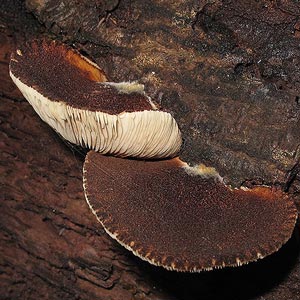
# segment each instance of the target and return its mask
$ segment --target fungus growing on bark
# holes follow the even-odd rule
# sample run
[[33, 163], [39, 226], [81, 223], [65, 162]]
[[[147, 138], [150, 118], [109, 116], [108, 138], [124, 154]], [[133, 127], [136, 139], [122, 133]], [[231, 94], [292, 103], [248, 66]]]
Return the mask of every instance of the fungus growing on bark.
[[225, 186], [216, 171], [212, 168], [192, 168], [178, 158], [160, 161], [139, 161], [103, 156], [91, 150], [87, 155], [84, 166], [84, 187], [86, 199], [91, 209], [108, 234], [136, 255], [152, 264], [171, 270], [196, 272], [229, 266], [239, 266], [264, 257], [276, 251], [290, 238], [296, 222], [297, 212], [293, 203], [284, 193], [265, 187], [258, 187], [251, 190], [233, 190]]
[[143, 85], [125, 82], [119, 83], [108, 82], [105, 74], [98, 66], [74, 50], [56, 42], [32, 42], [12, 54], [10, 65], [10, 76], [43, 120], [69, 141], [96, 150], [88, 153], [84, 167], [84, 187], [86, 199], [92, 211], [108, 233], [133, 253], [151, 263], [171, 270], [195, 272], [228, 266], [238, 266], [264, 257], [278, 250], [291, 236], [296, 220], [297, 212], [292, 201], [280, 191], [274, 191], [266, 187], [258, 187], [251, 190], [233, 190], [225, 186], [215, 169], [200, 165], [196, 168], [191, 167], [177, 158], [159, 161], [142, 161], [108, 157], [100, 154], [110, 154], [123, 157], [128, 156], [144, 158], [159, 158], [175, 156], [181, 145], [181, 135], [176, 122], [168, 112], [158, 111], [154, 103], [145, 94]]
[[123, 157], [128, 156], [146, 158], [174, 157], [181, 147], [181, 135], [176, 122], [170, 113], [158, 110], [156, 106], [144, 92], [144, 86], [140, 84], [127, 82], [117, 83], [107, 82], [107, 78], [103, 71], [95, 64], [73, 49], [54, 41], [50, 42], [31, 42], [11, 55], [10, 74], [12, 79], [42, 119], [67, 140], [78, 145], [84, 146], [104, 154], [110, 154]]

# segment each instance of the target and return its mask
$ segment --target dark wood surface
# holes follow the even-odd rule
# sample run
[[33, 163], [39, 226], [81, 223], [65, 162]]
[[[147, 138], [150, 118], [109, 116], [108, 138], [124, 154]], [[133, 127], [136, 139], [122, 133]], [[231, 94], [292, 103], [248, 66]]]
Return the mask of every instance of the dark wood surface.
[[[223, 153], [215, 162], [222, 172], [227, 167], [226, 177], [229, 182], [238, 184], [247, 179], [248, 184], [261, 178], [268, 183], [278, 182], [282, 186], [294, 178], [288, 191], [299, 206], [299, 178], [297, 174], [297, 146], [299, 142], [299, 108], [297, 74], [297, 52], [293, 43], [298, 43], [297, 10], [291, 8], [292, 2], [280, 0], [281, 8], [270, 6], [273, 1], [263, 1], [268, 7], [253, 7], [258, 10], [265, 9], [272, 17], [271, 28], [276, 28], [278, 37], [295, 26], [293, 33], [281, 43], [283, 53], [288, 48], [293, 59], [287, 58], [280, 63], [268, 56], [275, 52], [279, 44], [266, 42], [265, 31], [261, 39], [254, 40], [252, 36], [238, 36], [240, 31], [235, 20], [235, 12], [242, 13], [243, 7], [229, 10], [230, 2], [215, 2], [205, 14], [201, 14], [203, 7], [190, 3], [196, 10], [193, 26], [198, 35], [177, 40], [172, 33], [176, 27], [188, 34], [184, 24], [190, 21], [182, 12], [185, 4], [167, 3], [155, 2], [157, 9], [152, 9], [152, 22], [157, 13], [157, 28], [151, 22], [147, 31], [139, 30], [136, 22], [142, 20], [142, 4], [121, 2], [115, 10], [109, 7], [98, 15], [105, 17], [98, 33], [87, 23], [79, 31], [75, 21], [72, 29], [69, 23], [63, 23], [71, 19], [61, 17], [59, 23], [57, 10], [53, 9], [53, 14], [44, 13], [35, 6], [44, 1], [27, 1], [27, 10], [24, 3], [16, 0], [0, 2], [0, 114], [1, 138], [0, 167], [1, 173], [0, 244], [0, 299], [217, 299], [257, 299], [277, 300], [300, 299], [300, 258], [299, 225], [292, 238], [280, 251], [261, 261], [244, 267], [197, 274], [189, 274], [170, 272], [151, 266], [135, 257], [107, 236], [88, 208], [82, 190], [82, 168], [84, 154], [61, 140], [35, 113], [13, 84], [8, 75], [9, 56], [15, 45], [36, 36], [53, 35], [68, 42], [73, 39], [76, 45], [104, 66], [114, 80], [142, 79], [148, 86], [149, 92], [167, 108], [173, 110], [183, 130], [186, 141], [182, 156], [192, 161], [214, 162], [214, 149], [219, 149]], [[238, 129], [236, 133], [232, 121], [243, 103], [252, 110], [250, 114], [240, 115], [240, 121], [250, 130], [246, 133], [257, 139], [257, 144], [248, 143], [248, 166], [251, 170], [244, 177], [241, 172], [245, 166], [237, 163], [246, 157], [239, 141], [245, 137]], [[270, 146], [278, 138], [265, 131], [276, 128], [283, 144], [278, 143], [277, 159], [268, 155]], [[251, 19], [246, 13], [245, 20], [253, 22], [253, 32], [258, 31], [257, 22], [268, 25], [270, 18], [261, 22], [263, 17], [253, 11]], [[196, 55], [197, 65], [188, 56], [201, 51], [202, 47], [210, 47], [200, 71], [200, 58]], [[134, 43], [141, 39], [140, 47], [128, 48], [129, 38], [126, 34], [122, 41], [120, 35], [125, 32], [135, 33]], [[186, 53], [184, 64], [176, 54], [176, 47], [196, 49]], [[225, 131], [218, 131], [222, 126], [228, 130], [232, 127], [236, 141], [224, 139]], [[213, 116], [212, 99], [218, 99], [217, 107], [223, 107], [216, 118], [209, 119]], [[237, 80], [226, 81], [229, 70], [237, 70]], [[163, 53], [163, 61], [169, 60], [169, 70], [156, 62]], [[168, 12], [175, 27], [167, 28], [161, 25], [169, 19]], [[257, 54], [256, 63], [246, 62], [244, 55], [253, 59], [252, 53]], [[230, 12], [231, 16], [220, 23], [222, 13]], [[257, 62], [260, 57], [265, 60], [264, 71]], [[205, 143], [208, 147], [207, 154], [200, 152]], [[203, 45], [208, 33], [211, 45]], [[149, 15], [150, 4], [146, 2], [145, 9]], [[161, 43], [168, 38], [169, 48]], [[156, 33], [158, 37], [157, 44], [152, 44]], [[265, 87], [270, 89], [266, 97], [260, 96], [266, 92]], [[265, 115], [275, 115], [271, 122]], [[241, 51], [241, 58], [232, 59], [240, 55], [233, 51]], [[236, 23], [235, 30], [227, 28]], [[231, 48], [232, 38], [237, 46]], [[251, 98], [241, 98], [251, 93]], [[217, 86], [221, 86], [222, 92], [218, 92]], [[289, 80], [283, 81], [285, 73]], [[267, 44], [270, 48], [264, 55]], [[240, 28], [246, 25], [241, 21]], [[165, 34], [160, 37], [157, 31]], [[203, 41], [198, 39], [202, 33]], [[212, 66], [218, 70], [213, 73]], [[284, 148], [286, 153], [279, 152]]]
[[[299, 82], [300, 70], [299, 59], [300, 55], [299, 6], [295, 1], [256, 1], [252, 0], [240, 1], [166, 1], [162, 0], [152, 1], [85, 1], [69, 0], [66, 5], [61, 5], [61, 0], [32, 1], [27, 0], [27, 7], [46, 28], [47, 32], [52, 32], [54, 36], [74, 45], [104, 68], [111, 81], [138, 80], [146, 84], [147, 92], [166, 109], [172, 111], [182, 130], [185, 143], [181, 154], [184, 159], [192, 163], [202, 162], [215, 167], [228, 183], [238, 186], [243, 182], [255, 180], [260, 183], [285, 185], [287, 181], [286, 175], [297, 165], [300, 157], [299, 139], [300, 116], [300, 86]], [[299, 190], [299, 177], [297, 183]]]

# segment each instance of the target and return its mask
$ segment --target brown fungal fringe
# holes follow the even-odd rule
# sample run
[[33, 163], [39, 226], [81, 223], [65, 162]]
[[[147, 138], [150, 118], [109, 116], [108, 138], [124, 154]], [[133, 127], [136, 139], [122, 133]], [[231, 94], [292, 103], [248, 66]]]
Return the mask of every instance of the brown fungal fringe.
[[113, 83], [108, 81], [103, 71], [95, 64], [70, 47], [55, 41], [34, 41], [22, 47], [12, 54], [10, 65], [10, 76], [41, 118], [65, 138], [71, 142], [95, 150], [104, 154], [108, 153], [118, 156], [131, 156], [145, 158], [158, 158], [175, 156], [181, 145], [181, 135], [176, 122], [169, 112], [158, 111], [154, 103], [145, 94], [143, 85], [132, 82]]
[[239, 266], [262, 258], [278, 250], [290, 237], [296, 222], [297, 212], [293, 203], [286, 195], [279, 191], [274, 191], [266, 187], [260, 187], [250, 190], [231, 190], [222, 183], [217, 173], [210, 170], [191, 168], [177, 158], [163, 161], [137, 161], [103, 156], [92, 151], [87, 155], [84, 167], [84, 189], [87, 202], [98, 220], [112, 237], [136, 255], [152, 264], [171, 270], [197, 272], [230, 266]]

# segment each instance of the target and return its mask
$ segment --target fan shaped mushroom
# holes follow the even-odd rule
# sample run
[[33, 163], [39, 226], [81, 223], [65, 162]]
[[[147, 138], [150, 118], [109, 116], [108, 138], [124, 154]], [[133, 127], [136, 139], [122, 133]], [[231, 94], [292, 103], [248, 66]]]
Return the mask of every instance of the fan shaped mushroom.
[[260, 187], [250, 190], [229, 189], [220, 181], [220, 177], [214, 169], [192, 168], [178, 158], [160, 161], [138, 161], [104, 156], [92, 151], [87, 154], [84, 166], [84, 189], [87, 202], [93, 212], [108, 234], [136, 255], [152, 264], [171, 270], [195, 272], [228, 266], [239, 266], [264, 257], [276, 251], [290, 238], [296, 222], [297, 212], [292, 201], [280, 191], [274, 191], [266, 187]]
[[73, 49], [54, 41], [50, 42], [39, 42], [35, 41], [19, 49], [12, 55], [10, 65], [10, 75], [12, 79], [40, 117], [66, 139], [73, 143], [93, 149], [101, 153], [124, 157], [128, 156], [144, 158], [158, 158], [175, 156], [181, 145], [181, 135], [176, 122], [170, 113], [158, 110], [156, 106], [144, 92], [144, 86], [140, 84], [127, 82], [117, 83], [107, 82], [107, 78], [103, 71], [95, 64]]
[[293, 203], [284, 193], [265, 187], [258, 187], [251, 190], [234, 190], [224, 185], [220, 176], [214, 168], [208, 168], [203, 165], [191, 167], [177, 158], [167, 160], [153, 161], [129, 160], [101, 155], [108, 154], [124, 157], [153, 158], [175, 157], [181, 146], [181, 134], [176, 122], [170, 113], [158, 110], [154, 103], [145, 94], [143, 85], [125, 82], [118, 83], [108, 82], [105, 74], [98, 66], [73, 49], [57, 42], [43, 42], [31, 42], [11, 55], [10, 75], [23, 94], [43, 120], [69, 141], [96, 150], [88, 153], [84, 166], [84, 189], [87, 203], [107, 232], [120, 243], [139, 257], [153, 264], [171, 270], [195, 272], [228, 266], [238, 266], [264, 257], [278, 250], [291, 237], [298, 213]]

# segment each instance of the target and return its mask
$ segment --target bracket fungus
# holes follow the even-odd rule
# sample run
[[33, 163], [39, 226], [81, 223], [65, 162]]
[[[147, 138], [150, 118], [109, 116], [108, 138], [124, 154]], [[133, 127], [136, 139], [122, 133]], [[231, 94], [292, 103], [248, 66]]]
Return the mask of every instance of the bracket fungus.
[[151, 161], [133, 160], [104, 156], [106, 154], [123, 157], [152, 158], [164, 158], [176, 156], [181, 147], [181, 135], [177, 124], [170, 113], [158, 110], [150, 98], [146, 96], [143, 85], [135, 83], [109, 83], [105, 74], [97, 65], [76, 51], [57, 42], [43, 42], [31, 42], [11, 55], [10, 75], [23, 94], [43, 120], [69, 141], [97, 151], [90, 151], [87, 155], [84, 166], [84, 189], [87, 203], [107, 232], [120, 243], [139, 257], [153, 264], [171, 270], [196, 272], [229, 266], [239, 266], [264, 257], [276, 251], [290, 238], [296, 222], [297, 212], [293, 202], [282, 192], [265, 187], [258, 187], [251, 190], [231, 189], [225, 185], [215, 169], [203, 166], [191, 167], [178, 158]]
[[297, 212], [292, 201], [280, 191], [274, 191], [266, 187], [258, 187], [251, 190], [231, 190], [220, 181], [220, 177], [212, 168], [200, 169], [190, 167], [178, 158], [159, 161], [138, 161], [104, 156], [92, 151], [87, 154], [84, 166], [84, 188], [87, 201], [91, 209], [110, 236], [141, 258], [153, 264], [171, 270], [195, 272], [228, 266], [239, 266], [264, 257], [276, 251], [290, 238], [296, 222]]
[[62, 137], [71, 142], [97, 151], [103, 154], [108, 154], [125, 157], [158, 158], [175, 156], [181, 147], [181, 135], [177, 123], [169, 112], [159, 111], [157, 107], [145, 93], [143, 85], [132, 82], [113, 83], [107, 81], [107, 77], [97, 65], [73, 49], [55, 41], [36, 41], [27, 44], [12, 54], [10, 64], [10, 76], [28, 101], [43, 120], [59, 133]]

